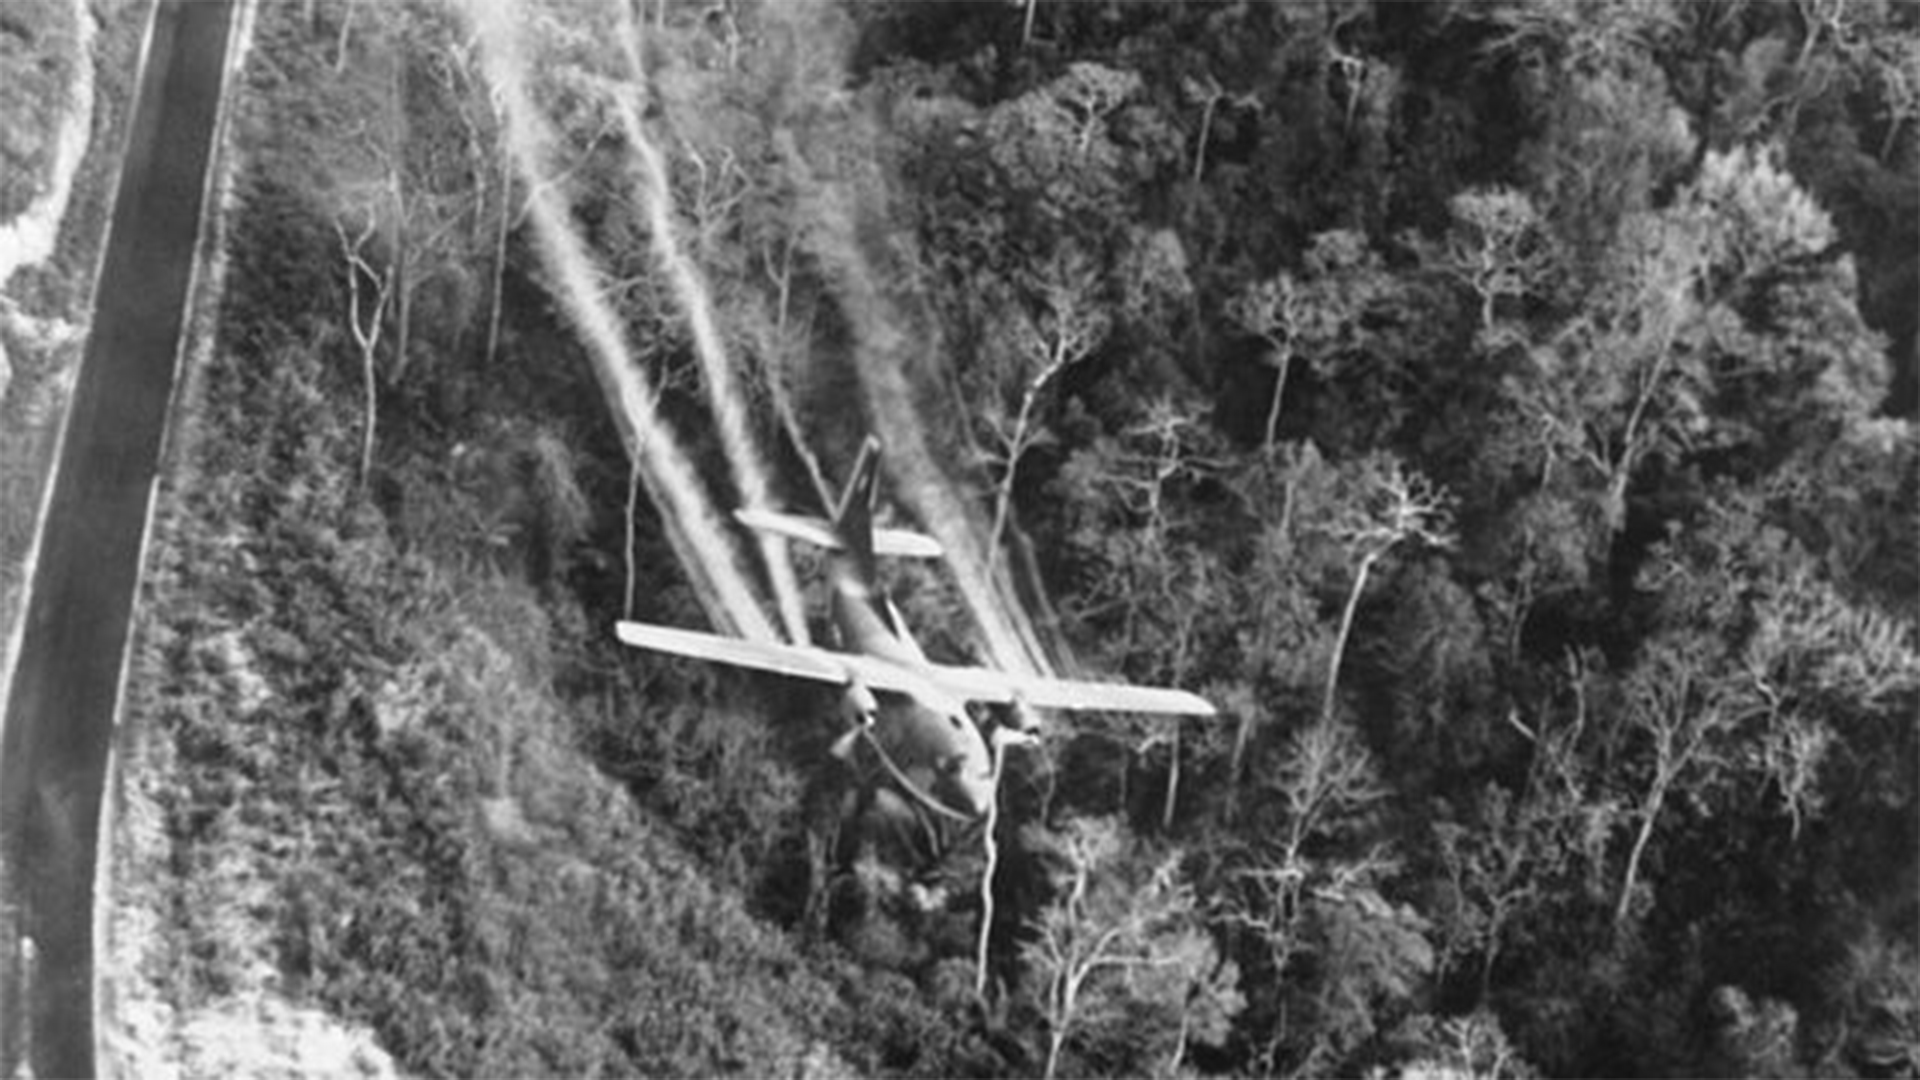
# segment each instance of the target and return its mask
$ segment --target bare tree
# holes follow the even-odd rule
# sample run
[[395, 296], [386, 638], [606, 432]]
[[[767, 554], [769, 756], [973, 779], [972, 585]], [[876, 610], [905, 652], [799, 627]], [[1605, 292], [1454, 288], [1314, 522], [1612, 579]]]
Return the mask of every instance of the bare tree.
[[1627, 489], [1642, 463], [1662, 446], [1681, 444], [1705, 428], [1703, 372], [1696, 350], [1685, 348], [1685, 337], [1699, 330], [1703, 313], [1695, 286], [1706, 267], [1707, 245], [1693, 222], [1677, 214], [1642, 214], [1624, 224], [1615, 251], [1625, 270], [1605, 284], [1594, 313], [1581, 315], [1530, 354], [1529, 363], [1513, 385], [1520, 407], [1539, 423], [1548, 466], [1562, 453], [1590, 469], [1603, 483], [1603, 508], [1609, 537], [1624, 527]]
[[[360, 485], [364, 487], [370, 471], [377, 424], [377, 359], [384, 328], [385, 314], [393, 295], [394, 275], [392, 264], [376, 268], [366, 255], [366, 247], [378, 227], [376, 218], [369, 213], [362, 228], [351, 237], [343, 221], [336, 218], [334, 225], [347, 266], [350, 330], [361, 355], [364, 399], [363, 436], [358, 475]], [[371, 301], [362, 300], [367, 284], [371, 282]]]
[[1048, 262], [1033, 285], [1043, 312], [1036, 318], [1020, 311], [1011, 322], [1015, 355], [1008, 359], [1007, 378], [1018, 386], [1019, 403], [1010, 417], [1000, 405], [1004, 384], [990, 388], [991, 403], [983, 417], [995, 446], [989, 453], [1001, 470], [988, 546], [990, 565], [998, 558], [1001, 539], [1006, 528], [1019, 459], [1039, 440], [1036, 412], [1047, 390], [1068, 367], [1090, 355], [1106, 337], [1111, 321], [1096, 297], [1097, 276], [1089, 260], [1075, 249], [1065, 249]]
[[1071, 114], [1074, 128], [1073, 141], [1077, 154], [1084, 159], [1097, 139], [1104, 133], [1107, 118], [1118, 110], [1142, 85], [1140, 77], [1135, 73], [1086, 62], [1077, 62], [1070, 65], [1067, 74], [1052, 85], [1060, 105]]
[[1279, 780], [1287, 808], [1287, 828], [1280, 851], [1282, 872], [1304, 879], [1306, 842], [1329, 827], [1330, 819], [1353, 814], [1385, 796], [1386, 790], [1379, 784], [1366, 749], [1348, 726], [1321, 723], [1312, 725], [1293, 738], [1286, 764], [1281, 769]]
[[1202, 103], [1202, 116], [1191, 180], [1195, 184], [1200, 183], [1204, 175], [1207, 150], [1215, 115], [1222, 102], [1244, 108], [1257, 110], [1262, 106], [1257, 92], [1230, 93], [1217, 82], [1210, 73], [1203, 72], [1198, 77], [1182, 76], [1181, 85], [1186, 98]]
[[[1250, 934], [1265, 951], [1273, 980], [1299, 981], [1291, 962], [1315, 949], [1314, 905], [1331, 899], [1339, 903], [1372, 890], [1391, 865], [1381, 852], [1373, 849], [1355, 858], [1318, 859], [1308, 856], [1308, 844], [1341, 836], [1356, 818], [1386, 795], [1368, 752], [1350, 725], [1315, 722], [1292, 737], [1282, 764], [1265, 782], [1278, 794], [1285, 809], [1285, 827], [1274, 845], [1262, 847], [1252, 864], [1230, 872], [1231, 886], [1215, 901], [1222, 922]], [[1265, 1053], [1270, 1062], [1288, 1035], [1285, 1024], [1276, 1025]]]
[[1711, 658], [1705, 654], [1703, 642], [1690, 638], [1670, 638], [1653, 646], [1627, 685], [1628, 722], [1651, 741], [1652, 769], [1636, 806], [1638, 826], [1623, 877], [1614, 915], [1615, 930], [1626, 925], [1644, 854], [1666, 802], [1685, 773], [1724, 764], [1717, 757], [1710, 737], [1735, 719], [1709, 681]]
[[518, 215], [514, 207], [513, 159], [505, 144], [507, 121], [502, 95], [496, 89], [485, 96], [491, 108], [496, 140], [497, 172], [489, 187], [494, 211], [492, 251], [489, 267], [490, 278], [485, 359], [486, 370], [491, 371], [496, 357], [500, 330], [503, 285], [509, 234]]
[[[982, 912], [976, 941], [975, 962], [975, 993], [983, 998], [987, 991], [989, 968], [989, 949], [996, 908], [993, 889], [999, 858], [997, 831], [999, 819], [999, 802], [997, 797], [989, 803], [983, 827], [983, 843], [985, 863], [979, 887]], [[1004, 726], [995, 726], [991, 738], [993, 779], [996, 791], [1004, 772], [1006, 751], [1012, 745], [1029, 745], [1038, 738], [1032, 731], [1020, 731]]]
[[1357, 607], [1373, 569], [1392, 549], [1410, 540], [1438, 547], [1452, 546], [1448, 500], [1420, 475], [1405, 472], [1398, 462], [1388, 459], [1363, 477], [1359, 513], [1335, 527], [1335, 534], [1358, 560], [1328, 664], [1322, 714], [1323, 722], [1333, 720], [1338, 676]]
[[1046, 1078], [1057, 1076], [1063, 1051], [1074, 1037], [1101, 1027], [1124, 1029], [1130, 1038], [1168, 1042], [1169, 1069], [1177, 1069], [1190, 1040], [1216, 1042], [1226, 1034], [1226, 1022], [1242, 1006], [1235, 968], [1222, 964], [1200, 924], [1193, 890], [1179, 879], [1177, 852], [1143, 862], [1127, 856], [1125, 835], [1114, 819], [1075, 819], [1056, 842], [1065, 867], [1061, 896], [1036, 919], [1026, 956], [1047, 1031]]
[[1264, 445], [1269, 454], [1273, 450], [1291, 365], [1304, 317], [1303, 307], [1308, 299], [1289, 274], [1283, 274], [1250, 287], [1228, 304], [1227, 313], [1239, 325], [1262, 340], [1269, 350], [1263, 359], [1278, 371], [1266, 421]]
[[1448, 237], [1443, 262], [1450, 274], [1473, 291], [1479, 309], [1479, 335], [1492, 344], [1498, 302], [1504, 298], [1523, 297], [1539, 288], [1548, 268], [1548, 257], [1538, 212], [1525, 194], [1505, 187], [1467, 192], [1454, 197], [1449, 205], [1456, 226]]
[[1266, 444], [1270, 452], [1275, 442], [1290, 372], [1295, 361], [1340, 369], [1344, 356], [1366, 351], [1369, 334], [1363, 321], [1370, 308], [1393, 297], [1396, 285], [1363, 233], [1338, 228], [1315, 235], [1304, 255], [1300, 276], [1284, 271], [1275, 277], [1249, 286], [1227, 304], [1226, 315], [1269, 347], [1265, 361], [1278, 370], [1267, 421]]

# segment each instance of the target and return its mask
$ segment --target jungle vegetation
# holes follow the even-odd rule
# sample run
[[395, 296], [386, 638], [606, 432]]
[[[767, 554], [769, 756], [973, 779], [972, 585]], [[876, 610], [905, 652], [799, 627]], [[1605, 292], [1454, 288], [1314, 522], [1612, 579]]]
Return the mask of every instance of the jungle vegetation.
[[[136, 736], [163, 765], [171, 996], [217, 997], [264, 962], [287, 992], [373, 1029], [405, 1069], [431, 1075], [867, 1072], [925, 1075], [1913, 1075], [1920, 1070], [1920, 677], [1915, 310], [1920, 281], [1920, 7], [1874, 0], [1090, 3], [521, 3], [510, 12], [552, 173], [534, 185], [508, 147], [510, 102], [472, 9], [437, 2], [260, 4], [237, 115], [217, 343], [199, 364], [158, 547]], [[926, 514], [932, 477], [978, 537], [984, 577], [1060, 670], [1193, 688], [1221, 705], [1218, 722], [1050, 720], [1044, 745], [1007, 763], [985, 971], [975, 970], [980, 845], [964, 844], [929, 878], [821, 858], [840, 804], [824, 759], [831, 698], [619, 649], [609, 629], [625, 613], [701, 627], [714, 610], [655, 485], [636, 474], [550, 238], [562, 226], [594, 259], [593, 287], [715, 506], [739, 500], [702, 350], [719, 343], [778, 499], [804, 509], [869, 429], [888, 439], [900, 515]], [[962, 584], [936, 567], [897, 567], [894, 593], [932, 651], [991, 661]], [[712, 342], [654, 249], [663, 220], [699, 272]]]

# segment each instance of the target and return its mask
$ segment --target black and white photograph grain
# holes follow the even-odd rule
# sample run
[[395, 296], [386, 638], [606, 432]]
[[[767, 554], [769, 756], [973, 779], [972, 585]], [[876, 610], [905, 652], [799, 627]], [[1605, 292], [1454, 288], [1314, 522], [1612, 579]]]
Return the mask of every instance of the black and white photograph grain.
[[1548, 1078], [1920, 1078], [1920, 0], [0, 0], [0, 1080], [494, 1080], [620, 1077], [771, 1080], [1544, 1080]]

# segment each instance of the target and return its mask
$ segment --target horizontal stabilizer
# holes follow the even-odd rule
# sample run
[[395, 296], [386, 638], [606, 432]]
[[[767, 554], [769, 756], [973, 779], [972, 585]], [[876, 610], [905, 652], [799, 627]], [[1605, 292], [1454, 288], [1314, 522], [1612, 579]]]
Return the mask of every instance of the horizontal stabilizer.
[[[736, 519], [751, 528], [807, 543], [831, 551], [842, 551], [846, 548], [830, 522], [823, 519], [757, 509], [742, 509], [735, 511]], [[939, 543], [930, 537], [907, 530], [876, 528], [873, 532], [874, 554], [882, 556], [907, 558], [936, 559], [943, 557], [944, 551]]]

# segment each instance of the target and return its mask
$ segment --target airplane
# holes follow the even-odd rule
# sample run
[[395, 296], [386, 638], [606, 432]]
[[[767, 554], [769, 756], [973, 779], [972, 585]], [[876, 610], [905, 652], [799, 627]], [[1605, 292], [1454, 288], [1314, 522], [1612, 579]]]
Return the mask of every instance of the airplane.
[[968, 715], [968, 702], [1012, 706], [1017, 718], [1036, 708], [1211, 716], [1217, 712], [1208, 700], [1186, 691], [1035, 676], [931, 662], [915, 642], [896, 608], [877, 583], [877, 556], [939, 558], [943, 553], [938, 541], [910, 531], [874, 528], [880, 442], [871, 435], [864, 444], [831, 521], [765, 510], [739, 510], [735, 516], [746, 526], [816, 545], [829, 553], [827, 576], [839, 649], [750, 641], [680, 628], [628, 621], [616, 624], [619, 640], [636, 647], [840, 686], [848, 729], [835, 740], [833, 754], [851, 762], [857, 742], [864, 742], [881, 776], [921, 809], [950, 822], [972, 824], [990, 813], [995, 796], [994, 744], [1030, 742], [1034, 734], [1024, 723], [982, 730]]

